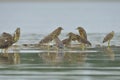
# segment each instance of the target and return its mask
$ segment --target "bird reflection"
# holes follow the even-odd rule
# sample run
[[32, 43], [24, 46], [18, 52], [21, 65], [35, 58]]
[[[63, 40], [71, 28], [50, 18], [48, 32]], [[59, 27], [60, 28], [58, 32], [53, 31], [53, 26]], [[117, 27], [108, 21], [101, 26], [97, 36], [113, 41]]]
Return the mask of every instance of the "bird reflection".
[[19, 64], [20, 62], [20, 57], [19, 50], [16, 50], [11, 53], [7, 53], [9, 54], [6, 56], [0, 55], [0, 64]]
[[49, 52], [49, 55], [48, 55], [45, 53], [40, 53], [39, 55], [42, 59], [44, 63], [49, 64], [58, 64], [56, 65], [65, 64], [77, 64], [84, 63], [86, 59], [87, 53], [75, 53], [65, 52], [62, 50], [58, 50], [60, 51], [53, 52]]
[[64, 57], [65, 61], [69, 63], [76, 64], [80, 64], [85, 62], [87, 54], [85, 53], [66, 53]]
[[105, 51], [106, 55], [110, 58], [110, 60], [114, 61], [115, 59], [115, 54], [113, 50], [111, 49], [113, 48], [107, 47], [106, 46]]

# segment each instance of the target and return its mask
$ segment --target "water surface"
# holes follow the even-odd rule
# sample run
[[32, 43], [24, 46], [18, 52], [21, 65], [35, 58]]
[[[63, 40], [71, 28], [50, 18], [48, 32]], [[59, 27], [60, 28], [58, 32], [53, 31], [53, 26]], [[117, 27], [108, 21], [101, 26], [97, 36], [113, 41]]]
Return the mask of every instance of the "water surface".
[[[23, 44], [36, 43], [44, 36], [35, 34], [31, 36], [22, 35], [21, 39], [20, 40], [17, 44], [18, 44], [23, 47], [20, 48], [12, 49], [11, 47], [8, 52], [10, 57], [8, 58], [4, 57], [0, 57], [0, 80], [102, 80], [119, 80], [120, 72], [120, 66], [119, 61], [120, 63], [119, 54], [119, 50], [120, 48], [118, 42], [119, 44], [118, 38], [119, 40], [119, 34], [117, 34], [111, 42], [112, 45], [116, 45], [118, 46], [113, 46], [109, 48], [105, 47], [90, 47], [86, 49], [88, 50], [82, 51], [78, 48], [79, 49], [69, 49], [65, 48], [64, 50], [58, 50], [60, 51], [54, 50], [50, 51], [46, 50], [42, 50], [37, 48], [32, 47], [26, 48], [21, 45]], [[88, 34], [89, 38], [93, 45], [95, 45], [100, 43], [102, 42], [99, 42], [98, 38], [102, 40], [102, 37], [106, 34], [101, 34], [100, 36], [96, 36], [100, 34]], [[100, 44], [101, 46], [105, 46], [107, 44]], [[59, 37], [62, 39], [66, 37], [64, 36]]]

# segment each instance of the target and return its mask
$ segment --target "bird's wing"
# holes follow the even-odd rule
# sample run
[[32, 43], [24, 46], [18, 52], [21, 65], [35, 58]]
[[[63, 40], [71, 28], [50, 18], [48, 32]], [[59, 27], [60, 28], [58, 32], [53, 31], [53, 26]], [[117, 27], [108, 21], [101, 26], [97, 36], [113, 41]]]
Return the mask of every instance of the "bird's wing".
[[57, 37], [56, 39], [55, 37], [55, 41], [58, 48], [63, 48], [64, 46], [62, 41]]
[[107, 40], [111, 40], [113, 37], [113, 35], [114, 34], [111, 33], [107, 34], [104, 38], [103, 43], [109, 41]]
[[8, 43], [7, 45], [8, 41], [5, 39], [7, 38], [1, 37], [0, 38], [0, 48], [4, 48], [7, 47]]

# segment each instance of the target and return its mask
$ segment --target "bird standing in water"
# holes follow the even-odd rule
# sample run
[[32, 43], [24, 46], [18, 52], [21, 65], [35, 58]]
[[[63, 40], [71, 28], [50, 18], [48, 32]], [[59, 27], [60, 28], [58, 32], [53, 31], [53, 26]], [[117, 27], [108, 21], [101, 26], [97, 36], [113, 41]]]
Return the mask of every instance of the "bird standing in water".
[[[77, 28], [77, 29], [79, 33], [81, 38], [84, 40], [88, 41], [87, 38], [87, 34], [84, 28], [80, 27]], [[82, 45], [82, 50], [84, 50], [85, 46], [84, 42]]]
[[71, 32], [70, 32], [66, 35], [70, 37], [68, 38], [72, 41], [76, 41], [77, 39], [76, 34], [75, 34]]
[[110, 47], [110, 41], [113, 37], [115, 33], [113, 32], [115, 31], [113, 31], [109, 33], [104, 37], [103, 42], [104, 43], [108, 41], [108, 47]]
[[68, 44], [66, 45], [70, 44], [71, 41], [77, 41], [81, 43], [87, 44], [91, 46], [91, 43], [87, 40], [78, 35], [71, 32], [66, 35], [70, 37], [68, 38], [64, 40], [63, 39], [63, 44]]
[[75, 34], [71, 32], [70, 32], [67, 34], [68, 38], [62, 40], [63, 44], [67, 47], [69, 44], [70, 46], [71, 41], [76, 41], [77, 39], [76, 34]]
[[54, 39], [58, 37], [61, 33], [61, 29], [62, 30], [64, 29], [62, 27], [58, 27], [58, 28], [54, 30], [54, 31], [50, 33], [50, 36]]
[[59, 38], [57, 37], [61, 34], [61, 30], [63, 30], [63, 28], [61, 27], [59, 27], [56, 29], [48, 35], [42, 39], [39, 43], [40, 45], [46, 43], [48, 43], [48, 51], [49, 49], [49, 42], [52, 42], [50, 41], [57, 39], [55, 38]]
[[67, 39], [63, 39], [62, 42], [65, 47], [68, 47], [66, 46], [70, 45], [71, 39], [69, 38], [65, 38]]
[[87, 40], [83, 38], [78, 35], [76, 35], [77, 39], [77, 41], [82, 43], [87, 44], [91, 46], [92, 44]]
[[81, 37], [87, 40], [87, 34], [84, 28], [80, 27], [77, 28], [77, 29]]
[[20, 28], [18, 28], [15, 30], [15, 34], [14, 32], [13, 36], [10, 34], [5, 32], [4, 31], [0, 37], [0, 49], [4, 49], [3, 53], [6, 53], [7, 49], [11, 46], [13, 45], [11, 44], [13, 44], [19, 40], [20, 34]]
[[76, 41], [76, 40], [81, 43], [87, 44], [91, 46], [91, 43], [87, 40], [78, 35], [71, 32], [70, 34], [69, 32], [69, 37], [72, 41]]

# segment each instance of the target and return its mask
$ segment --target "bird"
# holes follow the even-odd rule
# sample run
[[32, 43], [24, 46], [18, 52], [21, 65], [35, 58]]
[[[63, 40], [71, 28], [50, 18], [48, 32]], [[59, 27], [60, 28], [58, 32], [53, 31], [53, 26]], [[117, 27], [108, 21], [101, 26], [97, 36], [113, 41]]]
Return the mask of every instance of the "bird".
[[42, 44], [51, 42], [53, 39], [49, 34], [48, 36], [46, 36], [42, 39], [41, 40], [39, 43], [41, 45]]
[[[87, 44], [91, 46], [91, 43], [87, 40], [83, 38], [77, 34], [71, 32], [67, 34], [69, 36], [70, 42], [73, 41], [77, 41], [82, 44]], [[85, 47], [82, 46], [82, 50], [85, 50], [83, 48]]]
[[51, 35], [53, 39], [54, 39], [60, 35], [61, 34], [61, 30], [63, 30], [63, 28], [62, 27], [58, 27], [58, 28], [54, 30], [54, 31], [50, 33], [50, 37]]
[[0, 37], [0, 48], [2, 49], [7, 48], [12, 45], [13, 41], [12, 35], [8, 33], [5, 32], [4, 31]]
[[68, 38], [72, 41], [76, 41], [77, 39], [76, 34], [75, 34], [71, 32], [70, 32], [66, 35], [70, 37]]
[[[84, 28], [82, 27], [77, 27], [77, 29], [79, 33], [81, 38], [84, 40], [88, 41], [87, 36], [87, 34]], [[86, 46], [83, 42], [82, 47], [82, 49], [83, 51]]]
[[69, 35], [69, 37], [72, 41], [76, 41], [77, 39], [78, 42], [90, 45], [92, 44], [87, 40], [78, 35], [71, 32], [67, 35]]
[[110, 47], [110, 41], [114, 36], [115, 32], [114, 34], [114, 31], [113, 31], [109, 33], [104, 37], [103, 42], [103, 43], [108, 42], [108, 47]]
[[92, 44], [87, 40], [78, 35], [76, 35], [77, 39], [77, 41], [82, 43], [87, 44], [91, 46]]
[[3, 54], [4, 53], [6, 53], [7, 49], [11, 46], [13, 46], [11, 45], [15, 43], [19, 40], [20, 34], [20, 28], [18, 28], [14, 31], [16, 32], [12, 35], [8, 33], [4, 32], [1, 34], [0, 39], [0, 49], [4, 50]]
[[87, 34], [84, 28], [82, 27], [77, 27], [77, 29], [81, 37], [87, 40]]
[[65, 40], [69, 42], [66, 42], [68, 46], [70, 44], [71, 47], [71, 42], [74, 41], [78, 40], [77, 39], [76, 34], [72, 33], [74, 32], [70, 32], [67, 34], [68, 38], [69, 39]]
[[19, 40], [20, 36], [20, 28], [17, 28], [14, 33], [13, 36], [13, 43], [15, 43]]
[[76, 34], [75, 34], [71, 32], [70, 32], [65, 36], [67, 36], [69, 37], [62, 40], [62, 41], [65, 47], [66, 45], [66, 48], [69, 44], [70, 46], [71, 41], [76, 41], [77, 37], [76, 39]]
[[53, 31], [48, 35], [46, 36], [42, 39], [41, 40], [39, 43], [40, 45], [46, 43], [48, 43], [48, 51], [49, 49], [49, 42], [53, 41], [54, 39], [55, 41], [55, 37], [56, 38], [62, 33], [60, 32], [64, 29], [61, 27], [59, 27]]
[[76, 39], [74, 38], [76, 38], [74, 33], [70, 32], [65, 36], [68, 36], [68, 38], [63, 39], [62, 42], [64, 45], [64, 46], [68, 47], [66, 46], [70, 45], [71, 41], [75, 41]]
[[71, 39], [69, 38], [65, 38], [67, 39], [63, 39], [62, 42], [65, 47], [68, 47], [66, 46], [70, 45]]

